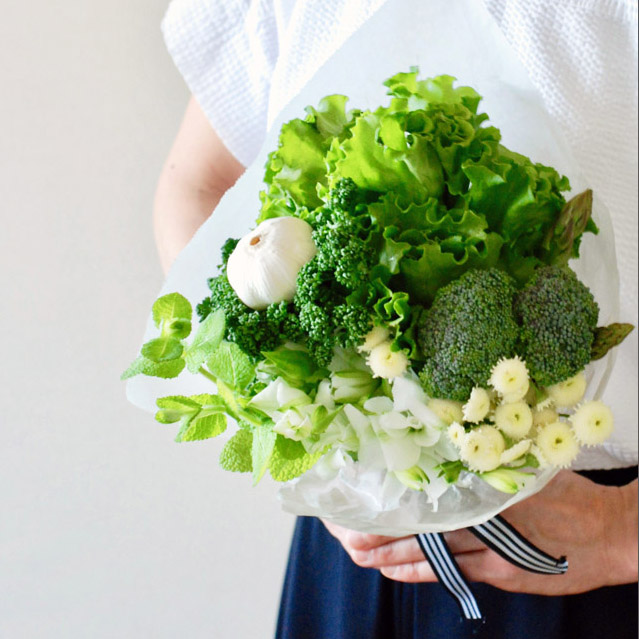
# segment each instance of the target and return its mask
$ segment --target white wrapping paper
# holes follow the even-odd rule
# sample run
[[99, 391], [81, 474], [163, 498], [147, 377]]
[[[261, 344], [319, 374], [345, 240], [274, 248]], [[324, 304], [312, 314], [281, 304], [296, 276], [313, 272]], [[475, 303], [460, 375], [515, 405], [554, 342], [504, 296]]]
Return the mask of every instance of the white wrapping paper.
[[[484, 98], [479, 109], [490, 114], [490, 123], [501, 129], [504, 145], [570, 177], [573, 195], [587, 188], [568, 147], [547, 112], [519, 62], [480, 0], [390, 0], [321, 68], [301, 93], [277, 116], [258, 157], [227, 195], [176, 261], [160, 293], [180, 292], [196, 304], [208, 294], [206, 278], [216, 274], [221, 245], [229, 237], [240, 237], [253, 227], [260, 205], [258, 194], [262, 188], [263, 168], [268, 152], [276, 147], [280, 127], [286, 121], [303, 115], [305, 105], [316, 104], [322, 96], [338, 92], [350, 96], [349, 108], [372, 108], [388, 102], [382, 82], [392, 75], [418, 65], [421, 78], [444, 74], [457, 76], [459, 84], [473, 86]], [[380, 473], [362, 472], [350, 459], [332, 469], [326, 464], [283, 486], [280, 492], [283, 509], [296, 514], [323, 516], [350, 528], [381, 534], [394, 535], [451, 530], [483, 522], [514, 503], [542, 489], [557, 471], [544, 470], [515, 495], [503, 494], [470, 475], [458, 486], [439, 485], [439, 498], [435, 500], [422, 493], [407, 490]], [[611, 221], [600, 201], [595, 197], [594, 218], [600, 229], [599, 237], [586, 236], [582, 244], [582, 259], [572, 264], [582, 280], [590, 287], [601, 307], [600, 325], [616, 320], [618, 305], [618, 278]], [[131, 402], [149, 411], [155, 410], [155, 399], [164, 395], [191, 394], [210, 391], [210, 381], [185, 373], [175, 380], [138, 377], [128, 381], [127, 392]], [[600, 397], [610, 372], [614, 358], [610, 356], [588, 368], [589, 397]], [[150, 318], [146, 337], [152, 336]]]

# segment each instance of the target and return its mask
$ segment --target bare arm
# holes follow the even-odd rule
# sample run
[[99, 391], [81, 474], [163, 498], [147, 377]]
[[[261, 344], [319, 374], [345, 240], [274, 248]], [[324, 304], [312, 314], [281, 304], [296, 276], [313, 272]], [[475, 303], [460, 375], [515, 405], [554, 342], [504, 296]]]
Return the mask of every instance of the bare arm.
[[166, 272], [180, 251], [188, 242], [199, 227], [211, 214], [224, 194], [244, 171], [243, 167], [224, 145], [211, 126], [195, 99], [191, 98], [179, 130], [161, 173], [156, 191], [154, 207], [154, 221], [155, 239], [162, 267]]

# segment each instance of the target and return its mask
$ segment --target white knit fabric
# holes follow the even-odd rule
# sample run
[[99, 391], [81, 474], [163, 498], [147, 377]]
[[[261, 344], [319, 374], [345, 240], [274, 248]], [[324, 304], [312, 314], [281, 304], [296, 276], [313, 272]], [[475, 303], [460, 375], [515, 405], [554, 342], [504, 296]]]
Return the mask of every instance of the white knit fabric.
[[[589, 183], [611, 212], [615, 228], [621, 279], [621, 319], [637, 324], [637, 0], [483, 0], [541, 95], [549, 112], [561, 127]], [[166, 42], [175, 63], [224, 143], [243, 164], [249, 165], [260, 148], [267, 129], [284, 106], [299, 93], [316, 71], [386, 0], [173, 0], [162, 23]], [[605, 399], [615, 410], [618, 427], [610, 443], [583, 452], [576, 468], [611, 468], [637, 463], [637, 330], [620, 351]]]

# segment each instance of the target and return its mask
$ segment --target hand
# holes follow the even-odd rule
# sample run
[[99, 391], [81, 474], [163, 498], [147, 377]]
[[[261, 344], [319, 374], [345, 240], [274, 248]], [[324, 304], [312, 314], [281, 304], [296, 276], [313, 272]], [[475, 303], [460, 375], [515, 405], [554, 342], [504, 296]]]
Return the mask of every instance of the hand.
[[[508, 591], [549, 595], [575, 594], [605, 586], [637, 581], [637, 480], [622, 488], [599, 485], [573, 472], [563, 470], [541, 491], [500, 514], [534, 545], [553, 556], [567, 555], [570, 567], [565, 575], [537, 575], [514, 566], [489, 549], [466, 529], [445, 533], [445, 538], [461, 570], [469, 581], [484, 582]], [[361, 533], [324, 521], [326, 528], [339, 541], [355, 563], [360, 566], [379, 569], [387, 578], [404, 582], [433, 582], [436, 578], [413, 536], [397, 538]]]

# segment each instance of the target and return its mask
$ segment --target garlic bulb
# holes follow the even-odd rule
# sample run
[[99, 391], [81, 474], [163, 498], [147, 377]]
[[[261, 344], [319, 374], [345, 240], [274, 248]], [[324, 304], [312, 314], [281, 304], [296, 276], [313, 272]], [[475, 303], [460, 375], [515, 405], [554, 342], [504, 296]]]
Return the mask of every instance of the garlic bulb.
[[301, 267], [315, 256], [317, 250], [312, 238], [312, 228], [307, 222], [295, 217], [280, 217], [266, 220], [241, 239], [227, 261], [227, 275], [229, 283], [243, 303], [255, 310], [262, 310], [271, 304], [292, 300], [296, 290], [296, 278]]

